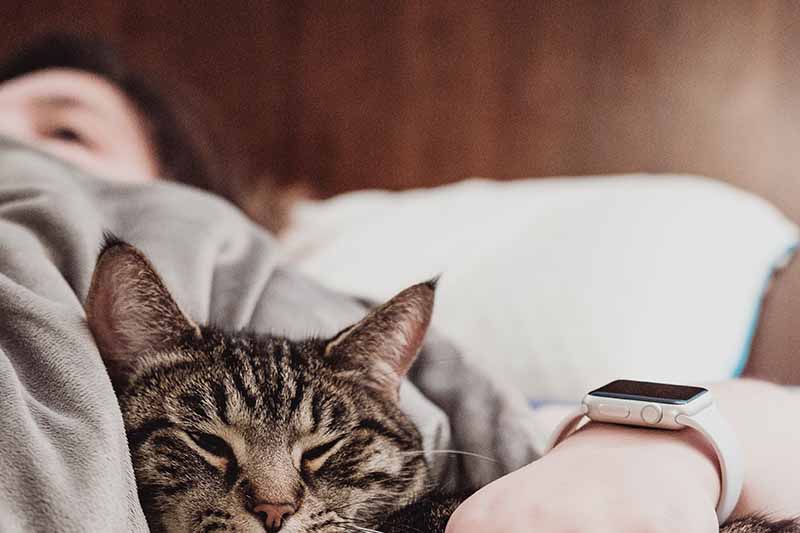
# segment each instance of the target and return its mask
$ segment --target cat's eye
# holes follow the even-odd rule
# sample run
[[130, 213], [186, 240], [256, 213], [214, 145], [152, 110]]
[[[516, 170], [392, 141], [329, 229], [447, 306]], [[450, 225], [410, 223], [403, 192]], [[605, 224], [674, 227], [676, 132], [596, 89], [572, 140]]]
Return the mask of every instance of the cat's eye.
[[342, 436], [325, 443], [306, 450], [302, 453], [301, 462], [304, 465], [308, 466], [313, 470], [318, 469], [322, 464], [326, 455], [338, 444], [346, 437]]
[[192, 432], [187, 432], [188, 435], [195, 443], [206, 451], [218, 457], [227, 458], [233, 457], [233, 451], [225, 440], [217, 436], [208, 433]]

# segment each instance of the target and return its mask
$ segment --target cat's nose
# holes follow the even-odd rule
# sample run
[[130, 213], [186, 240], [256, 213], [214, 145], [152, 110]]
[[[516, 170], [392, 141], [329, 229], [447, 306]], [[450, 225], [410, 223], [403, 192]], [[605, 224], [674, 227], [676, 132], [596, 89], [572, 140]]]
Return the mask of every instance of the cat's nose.
[[268, 531], [276, 531], [280, 529], [285, 519], [296, 511], [294, 504], [284, 503], [277, 504], [271, 503], [259, 503], [252, 508], [254, 513], [265, 516], [265, 525]]

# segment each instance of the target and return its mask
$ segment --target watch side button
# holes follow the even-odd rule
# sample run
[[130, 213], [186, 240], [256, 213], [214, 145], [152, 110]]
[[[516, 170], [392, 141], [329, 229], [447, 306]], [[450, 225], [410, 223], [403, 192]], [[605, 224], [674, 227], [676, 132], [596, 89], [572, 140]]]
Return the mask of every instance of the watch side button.
[[657, 424], [661, 421], [663, 414], [662, 410], [659, 406], [650, 404], [645, 406], [641, 411], [641, 418], [645, 423], [653, 425]]
[[611, 417], [624, 419], [630, 417], [630, 409], [624, 406], [607, 404], [599, 404], [597, 407], [598, 412], [602, 415]]

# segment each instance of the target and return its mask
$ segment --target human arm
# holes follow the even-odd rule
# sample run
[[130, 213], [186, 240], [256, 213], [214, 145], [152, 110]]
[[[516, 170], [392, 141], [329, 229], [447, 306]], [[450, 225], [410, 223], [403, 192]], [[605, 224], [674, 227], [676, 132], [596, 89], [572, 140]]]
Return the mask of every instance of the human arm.
[[[448, 533], [488, 530], [499, 532], [530, 531], [532, 524], [544, 531], [642, 532], [659, 531], [714, 532], [718, 529], [714, 510], [720, 490], [716, 461], [709, 445], [693, 431], [668, 432], [605, 424], [591, 423], [558, 446], [551, 454], [485, 487], [462, 505], [453, 516], [448, 527]], [[745, 485], [733, 518], [756, 512], [767, 512], [776, 517], [800, 514], [800, 504], [793, 495], [800, 494], [800, 469], [796, 465], [796, 450], [800, 448], [800, 424], [791, 424], [799, 417], [800, 396], [764, 382], [737, 380], [711, 387], [720, 409], [732, 425], [742, 445], [745, 465]]]

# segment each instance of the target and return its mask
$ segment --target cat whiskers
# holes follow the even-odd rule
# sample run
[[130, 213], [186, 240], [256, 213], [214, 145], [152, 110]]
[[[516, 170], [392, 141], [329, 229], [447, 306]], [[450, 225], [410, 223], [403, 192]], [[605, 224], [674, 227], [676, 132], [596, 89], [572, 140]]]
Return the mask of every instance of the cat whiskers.
[[346, 531], [357, 531], [367, 533], [383, 533], [381, 531], [356, 525], [351, 518], [340, 515], [336, 512], [332, 511], [328, 511], [324, 514], [331, 514], [336, 521], [335, 523], [328, 523], [330, 527]]
[[[363, 527], [350, 524], [341, 524], [341, 527], [347, 528], [346, 531], [356, 531], [368, 533], [384, 533], [379, 530], [368, 528]], [[416, 528], [409, 526], [401, 526], [403, 530], [415, 533], [426, 533]]]
[[[326, 509], [324, 515], [331, 514], [335, 518], [336, 522], [330, 526], [340, 528], [344, 531], [356, 531], [364, 533], [384, 533], [378, 530], [358, 525], [355, 522], [355, 517], [340, 514], [340, 512], [349, 508], [362, 505], [366, 503], [376, 503], [374, 498], [367, 498], [367, 499], [350, 502], [346, 504], [331, 508]], [[419, 533], [425, 533], [411, 527], [402, 527], [410, 532]], [[386, 503], [390, 502], [387, 497]]]
[[355, 500], [339, 506], [327, 508], [325, 512], [334, 514], [339, 518], [349, 520], [353, 520], [353, 517], [350, 517], [339, 514], [342, 511], [366, 504], [380, 505], [395, 503], [397, 502], [389, 496], [383, 496], [379, 498], [372, 496], [367, 496], [365, 499]]
[[344, 526], [350, 529], [350, 530], [371, 533], [384, 533], [377, 530], [363, 527], [352, 525], [346, 525]]
[[[356, 531], [366, 533], [383, 533], [382, 531], [370, 528], [360, 526], [350, 523], [343, 523], [338, 525], [342, 527], [347, 531]], [[425, 533], [415, 528], [408, 526], [404, 526], [403, 529], [411, 532], [418, 533]]]
[[403, 451], [397, 453], [401, 455], [413, 455], [436, 454], [451, 454], [472, 457], [495, 463], [499, 463], [497, 460], [490, 457], [473, 452], [445, 449], [440, 449], [438, 450], [425, 450]]

